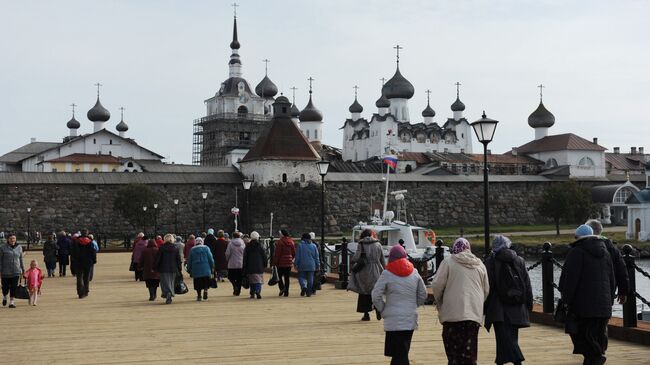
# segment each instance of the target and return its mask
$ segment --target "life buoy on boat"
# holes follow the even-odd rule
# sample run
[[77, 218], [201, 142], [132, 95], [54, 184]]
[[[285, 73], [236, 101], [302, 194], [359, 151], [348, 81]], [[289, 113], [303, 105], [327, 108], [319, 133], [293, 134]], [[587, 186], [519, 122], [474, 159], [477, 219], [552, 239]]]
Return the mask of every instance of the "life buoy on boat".
[[436, 235], [434, 231], [432, 230], [427, 230], [429, 231], [425, 231], [424, 236], [430, 241], [432, 245], [435, 245], [436, 241]]

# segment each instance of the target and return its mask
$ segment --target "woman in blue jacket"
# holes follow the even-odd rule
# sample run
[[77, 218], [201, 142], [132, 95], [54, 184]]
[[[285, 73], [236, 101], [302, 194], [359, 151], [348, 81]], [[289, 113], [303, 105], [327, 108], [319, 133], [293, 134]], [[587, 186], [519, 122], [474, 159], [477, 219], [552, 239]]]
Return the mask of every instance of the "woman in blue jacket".
[[[196, 245], [190, 250], [189, 257], [187, 260], [187, 270], [193, 279], [194, 288], [197, 293], [197, 301], [207, 300], [210, 277], [213, 272], [215, 264], [213, 256], [209, 248], [202, 243], [198, 239]], [[201, 291], [203, 294], [201, 297]]]
[[298, 272], [299, 281], [301, 288], [301, 296], [311, 296], [314, 292], [313, 287], [314, 273], [319, 270], [320, 260], [317, 246], [311, 241], [311, 237], [309, 233], [304, 233], [300, 242], [297, 248], [295, 260], [294, 262]]

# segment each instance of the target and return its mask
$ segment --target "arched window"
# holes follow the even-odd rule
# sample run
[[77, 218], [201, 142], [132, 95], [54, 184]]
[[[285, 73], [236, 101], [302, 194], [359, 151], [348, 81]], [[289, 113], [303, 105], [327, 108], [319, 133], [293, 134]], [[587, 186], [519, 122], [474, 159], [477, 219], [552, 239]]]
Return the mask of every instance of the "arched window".
[[248, 110], [246, 107], [246, 106], [243, 105], [238, 108], [237, 113], [239, 118], [244, 118], [247, 116]]
[[581, 158], [579, 162], [579, 166], [584, 167], [592, 167], [595, 165], [593, 161], [590, 157], [584, 156], [586, 157]]
[[110, 139], [109, 142], [110, 145], [112, 145], [112, 139]]
[[546, 168], [551, 169], [549, 168], [554, 168], [558, 166], [557, 160], [553, 158], [550, 158], [546, 161], [545, 166]]
[[306, 132], [306, 136], [308, 140], [310, 137], [310, 132], [307, 128]]
[[284, 173], [282, 175], [282, 182], [285, 183], [287, 182], [287, 175], [288, 174]]
[[412, 168], [410, 164], [406, 166], [405, 171], [407, 173], [411, 172], [412, 170]]
[[117, 171], [114, 167], [112, 170], [112, 172], [116, 172]]
[[615, 194], [613, 203], [618, 204], [624, 204], [627, 200], [634, 192], [632, 189], [628, 188], [620, 188]]
[[96, 140], [94, 137], [93, 142], [93, 144], [96, 144]]
[[305, 176], [306, 175], [302, 174], [300, 176], [300, 182], [305, 182]]
[[94, 168], [93, 171], [94, 172], [99, 172], [98, 168]]
[[132, 162], [128, 162], [127, 165], [127, 167], [133, 167], [133, 163]]
[[318, 139], [318, 130], [314, 130], [314, 139]]

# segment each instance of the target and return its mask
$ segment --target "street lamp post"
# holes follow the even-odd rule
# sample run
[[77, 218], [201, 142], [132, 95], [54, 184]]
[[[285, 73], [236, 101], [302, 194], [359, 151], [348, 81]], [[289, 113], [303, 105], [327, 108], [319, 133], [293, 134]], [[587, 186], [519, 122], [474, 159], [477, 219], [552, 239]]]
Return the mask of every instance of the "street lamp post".
[[242, 182], [246, 197], [245, 220], [245, 227], [242, 228], [242, 231], [250, 232], [251, 230], [251, 224], [250, 215], [251, 217], [250, 206], [249, 202], [250, 200], [250, 189], [253, 182], [253, 180], [251, 179], [244, 179]]
[[29, 250], [31, 238], [31, 207], [28, 207], [27, 210], [28, 215], [27, 220], [27, 249]]
[[146, 216], [147, 206], [144, 206], [142, 207], [143, 211], [143, 232], [146, 236]]
[[489, 208], [489, 181], [488, 177], [489, 171], [487, 160], [487, 145], [492, 141], [498, 122], [495, 120], [487, 118], [484, 110], [481, 119], [471, 123], [472, 129], [473, 128], [479, 142], [483, 144], [484, 160], [483, 158], [484, 166], [484, 227], [485, 251], [485, 258], [490, 254], [490, 231]]
[[[321, 273], [325, 273], [324, 261], [325, 249], [325, 186], [324, 179], [326, 174], [327, 174], [330, 163], [326, 160], [322, 160], [317, 163], [318, 170], [321, 177], [321, 245], [320, 249], [321, 269]], [[320, 280], [320, 277], [317, 279]]]
[[202, 219], [203, 225], [203, 232], [206, 232], [206, 202], [208, 194], [207, 192], [203, 192], [202, 194], [203, 204], [203, 221]]
[[157, 207], [158, 209], [158, 204], [156, 203], [153, 204], [154, 210], [154, 236], [157, 235], [157, 220], [158, 212]]
[[178, 199], [174, 199], [173, 201], [175, 208], [175, 234], [179, 235], [178, 226], [178, 207], [179, 201]]

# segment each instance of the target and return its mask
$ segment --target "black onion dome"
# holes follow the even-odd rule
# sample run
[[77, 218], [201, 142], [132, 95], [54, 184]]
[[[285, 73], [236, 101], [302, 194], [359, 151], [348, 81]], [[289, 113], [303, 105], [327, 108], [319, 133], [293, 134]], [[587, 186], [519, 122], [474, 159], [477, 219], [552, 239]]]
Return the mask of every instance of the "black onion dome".
[[551, 112], [546, 109], [541, 101], [538, 107], [528, 118], [528, 124], [533, 128], [548, 128], [554, 125], [555, 121], [555, 117]]
[[230, 48], [233, 49], [239, 49], [240, 47], [240, 43], [238, 42], [237, 35], [237, 27], [236, 18], [234, 19], [233, 32], [233, 39], [231, 43], [230, 44]]
[[410, 99], [414, 94], [414, 87], [407, 79], [402, 76], [398, 67], [393, 77], [385, 83], [382, 89], [382, 93], [385, 97], [389, 99], [398, 98]]
[[300, 112], [299, 117], [300, 122], [319, 122], [323, 120], [323, 115], [313, 104], [311, 95], [309, 101], [305, 108]]
[[453, 104], [451, 106], [451, 110], [454, 111], [463, 111], [465, 110], [465, 106], [464, 103], [462, 103], [458, 97], [457, 98]]
[[425, 117], [434, 117], [436, 113], [435, 112], [428, 103], [427, 106], [422, 112], [422, 116]]
[[274, 97], [278, 93], [278, 89], [276, 85], [265, 75], [265, 76], [255, 88], [255, 92], [258, 96], [267, 98]]
[[352, 105], [350, 105], [349, 110], [350, 113], [360, 113], [364, 110], [363, 109], [362, 105], [359, 104], [357, 99], [355, 96], [355, 99]]
[[291, 114], [292, 118], [298, 118], [300, 115], [300, 111], [298, 107], [294, 104], [292, 104], [291, 109]]
[[380, 98], [375, 102], [376, 107], [381, 108], [386, 108], [390, 107], [390, 100], [389, 100], [382, 94]]
[[80, 122], [75, 119], [74, 116], [66, 123], [67, 128], [72, 129], [76, 129], [80, 128], [81, 125]]
[[116, 126], [116, 130], [119, 132], [124, 132], [128, 131], [128, 126], [122, 119]]
[[87, 117], [90, 121], [95, 122], [107, 122], [110, 118], [110, 112], [104, 108], [100, 101], [98, 96], [96, 103], [93, 108], [90, 109], [87, 113]]

